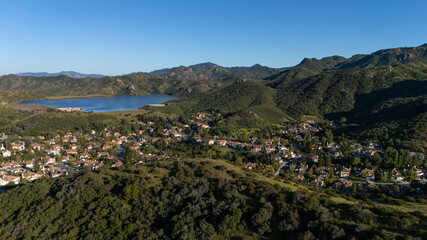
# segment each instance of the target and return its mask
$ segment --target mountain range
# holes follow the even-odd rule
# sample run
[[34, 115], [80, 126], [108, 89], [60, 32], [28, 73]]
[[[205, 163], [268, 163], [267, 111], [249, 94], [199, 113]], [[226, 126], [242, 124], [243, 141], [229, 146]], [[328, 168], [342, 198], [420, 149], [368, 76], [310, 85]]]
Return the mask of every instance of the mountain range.
[[96, 74], [86, 74], [73, 71], [62, 71], [57, 73], [37, 72], [28, 72], [15, 74], [15, 75], [20, 76], [26, 76], [41, 77], [58, 76], [63, 75], [71, 77], [77, 79], [86, 78], [90, 77], [91, 78], [100, 78], [104, 77], [104, 75]]
[[[382, 136], [384, 132], [389, 132], [398, 137], [411, 149], [423, 149], [427, 147], [422, 139], [427, 135], [426, 121], [427, 97], [426, 85], [427, 75], [427, 43], [418, 47], [409, 47], [380, 50], [368, 55], [357, 54], [349, 58], [333, 56], [320, 59], [306, 58], [299, 64], [290, 68], [271, 68], [259, 65], [248, 67], [224, 67], [211, 63], [205, 63], [159, 70], [148, 73], [135, 73], [128, 75], [76, 79], [65, 75], [36, 77], [32, 76], [4, 75], [0, 77], [0, 99], [14, 102], [22, 100], [22, 91], [26, 91], [25, 98], [41, 98], [48, 96], [139, 95], [157, 93], [174, 95], [181, 98], [164, 110], [172, 112], [217, 111], [224, 113], [226, 118], [236, 120], [238, 124], [264, 121], [270, 123], [292, 118], [297, 119], [311, 117], [341, 121], [344, 129], [357, 134], [361, 133], [370, 136]], [[400, 95], [399, 91], [412, 93], [412, 95]], [[383, 98], [375, 98], [377, 92]]]
[[278, 73], [288, 68], [272, 68], [256, 64], [250, 67], [223, 67], [213, 63], [207, 62], [186, 67], [184, 66], [163, 69], [150, 72], [150, 74], [157, 76], [163, 77], [169, 79], [201, 80], [205, 79], [218, 78], [225, 76], [234, 76], [251, 79], [255, 79], [264, 78]]

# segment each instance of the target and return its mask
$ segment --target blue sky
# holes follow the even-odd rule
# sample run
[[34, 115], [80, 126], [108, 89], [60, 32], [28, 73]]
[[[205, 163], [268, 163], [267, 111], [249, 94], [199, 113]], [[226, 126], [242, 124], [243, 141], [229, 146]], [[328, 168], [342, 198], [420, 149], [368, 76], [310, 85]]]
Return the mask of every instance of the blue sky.
[[85, 73], [96, 73], [113, 75], [139, 71], [145, 72], [168, 67], [193, 64], [210, 61], [223, 66], [250, 66], [257, 63], [273, 67], [282, 67], [296, 65], [305, 57], [321, 58], [326, 56], [337, 55], [348, 57], [358, 53], [370, 53], [379, 49], [408, 46], [417, 46], [427, 43], [427, 1], [364, 0], [352, 1], [337, 0], [315, 1], [247, 1], [233, 0], [207, 1], [194, 0], [122, 1], [75, 0], [69, 1], [45, 0], [1, 0], [0, 5], [0, 75], [9, 73], [72, 70]]

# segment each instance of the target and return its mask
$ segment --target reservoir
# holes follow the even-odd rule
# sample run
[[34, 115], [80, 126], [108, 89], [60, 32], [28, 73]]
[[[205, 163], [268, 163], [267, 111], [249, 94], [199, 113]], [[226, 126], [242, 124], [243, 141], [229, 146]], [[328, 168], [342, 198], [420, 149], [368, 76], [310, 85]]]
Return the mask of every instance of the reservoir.
[[30, 104], [45, 105], [58, 108], [80, 108], [84, 111], [89, 112], [101, 112], [118, 111], [135, 110], [149, 104], [160, 104], [177, 98], [168, 95], [156, 94], [150, 94], [152, 95], [136, 96], [116, 96], [109, 98], [77, 98], [62, 100], [36, 100], [20, 102], [19, 104]]

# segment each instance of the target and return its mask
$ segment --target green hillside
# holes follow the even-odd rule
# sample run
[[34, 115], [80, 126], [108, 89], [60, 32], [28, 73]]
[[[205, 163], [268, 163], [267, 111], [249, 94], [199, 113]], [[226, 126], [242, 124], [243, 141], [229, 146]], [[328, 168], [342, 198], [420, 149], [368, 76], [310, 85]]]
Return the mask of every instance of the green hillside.
[[[346, 121], [343, 125], [342, 132], [348, 132], [359, 135], [381, 140], [390, 144], [408, 148], [418, 151], [425, 151], [427, 148], [427, 143], [425, 139], [427, 135], [427, 81], [420, 81], [409, 80], [396, 83], [390, 87], [364, 94], [356, 95], [354, 107], [351, 111], [332, 114], [327, 115], [328, 118], [340, 121], [338, 118], [346, 117]], [[398, 142], [391, 141], [399, 138]]]
[[303, 79], [283, 83], [277, 94], [276, 102], [283, 111], [295, 117], [300, 117], [304, 115], [315, 115], [340, 122], [342, 118], [346, 120], [339, 132], [352, 134], [359, 137], [364, 136], [386, 141], [389, 137], [404, 141], [394, 144], [418, 151], [426, 150], [425, 138], [427, 134], [426, 128], [427, 124], [425, 116], [427, 107], [426, 102], [427, 65], [423, 60], [399, 65], [378, 67], [366, 69], [351, 69], [326, 72]]
[[[212, 89], [229, 85], [237, 79], [230, 77], [224, 77], [216, 79], [199, 80], [195, 79], [183, 80], [166, 79], [144, 73], [137, 73], [133, 75], [98, 78], [93, 78], [75, 79], [64, 75], [53, 77], [35, 77], [10, 75], [0, 76], [0, 98], [10, 102], [17, 102], [30, 99], [38, 99], [46, 97], [55, 97], [71, 96], [75, 97], [84, 96], [88, 97], [93, 96], [133, 95], [144, 95], [152, 93], [172, 94], [178, 96], [192, 96], [201, 94]], [[23, 95], [11, 94], [20, 91], [26, 91], [25, 98]]]
[[267, 84], [274, 87], [278, 87], [289, 82], [305, 78], [324, 72], [332, 70], [354, 69], [359, 68], [364, 68], [362, 69], [394, 65], [422, 61], [427, 63], [427, 44], [417, 47], [397, 48], [381, 50], [368, 55], [357, 54], [347, 59], [343, 57], [337, 56], [326, 57], [319, 60], [315, 58], [306, 58], [298, 65], [287, 70], [266, 78]]
[[28, 111], [22, 111], [11, 108], [0, 108], [0, 132], [13, 133], [21, 135], [29, 135], [36, 136], [45, 133], [53, 133], [59, 131], [64, 131], [81, 130], [90, 128], [94, 128], [100, 130], [104, 129], [107, 126], [117, 125], [119, 123], [117, 119], [111, 115], [95, 113], [68, 113], [56, 111], [55, 109], [46, 107], [48, 110], [36, 109], [30, 112]]
[[276, 94], [275, 90], [256, 82], [248, 81], [246, 82], [235, 83], [219, 91], [208, 94], [200, 98], [199, 103], [193, 108], [198, 111], [216, 111], [221, 113], [226, 116], [238, 115], [236, 120], [234, 121], [251, 122], [263, 121], [269, 123], [276, 123], [286, 116], [281, 110], [277, 108], [274, 102], [274, 98]]
[[354, 108], [355, 100], [355, 95], [365, 94], [372, 91], [390, 87], [395, 83], [405, 80], [413, 80], [422, 81], [427, 80], [427, 72], [425, 71], [427, 64], [422, 62], [403, 64], [403, 65], [380, 67], [368, 69], [353, 69], [334, 71], [330, 71], [297, 81], [284, 83], [278, 91], [276, 102], [281, 109], [294, 115], [313, 114], [322, 115], [335, 112], [349, 111]]
[[281, 186], [281, 182], [263, 177], [257, 178], [258, 174], [248, 173], [241, 168], [219, 160], [188, 160], [157, 162], [130, 169], [102, 169], [98, 172], [83, 171], [75, 175], [53, 179], [46, 178], [8, 191], [0, 195], [0, 233], [3, 239], [285, 239], [345, 239], [353, 235], [356, 239], [373, 238], [381, 239], [388, 236], [405, 237], [422, 237], [427, 229], [425, 216], [419, 213], [403, 213], [398, 211], [373, 207], [363, 203], [354, 205], [346, 203], [338, 204], [326, 193], [321, 193], [317, 191], [293, 192]]

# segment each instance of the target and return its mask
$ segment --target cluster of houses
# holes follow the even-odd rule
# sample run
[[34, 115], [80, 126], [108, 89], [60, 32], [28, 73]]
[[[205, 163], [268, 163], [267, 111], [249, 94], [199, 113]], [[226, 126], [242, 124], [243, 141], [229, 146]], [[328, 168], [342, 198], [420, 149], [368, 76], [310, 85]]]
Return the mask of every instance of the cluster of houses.
[[[331, 178], [335, 179], [333, 185], [338, 188], [343, 189], [351, 187], [354, 181], [364, 179], [369, 182], [375, 182], [376, 173], [375, 169], [353, 169], [345, 167], [337, 169], [333, 167], [316, 167], [322, 153], [331, 158], [343, 158], [340, 144], [319, 139], [317, 133], [322, 130], [315, 121], [308, 121], [279, 130], [270, 138], [245, 138], [245, 140], [230, 136], [203, 138], [198, 135], [189, 135], [187, 129], [196, 127], [208, 130], [214, 118], [211, 114], [199, 113], [188, 120], [188, 125], [178, 121], [162, 129], [160, 133], [156, 129], [156, 123], [151, 121], [130, 122], [141, 126], [133, 129], [139, 129], [124, 135], [119, 130], [108, 129], [98, 132], [94, 130], [86, 133], [78, 132], [70, 132], [58, 134], [53, 137], [40, 136], [10, 141], [7, 135], [0, 133], [0, 160], [1, 164], [0, 173], [0, 186], [12, 184], [18, 184], [23, 181], [33, 181], [43, 176], [50, 177], [57, 177], [71, 174], [82, 168], [96, 170], [106, 165], [115, 168], [123, 165], [123, 143], [127, 145], [139, 155], [139, 164], [149, 161], [169, 158], [167, 152], [151, 151], [146, 151], [144, 146], [151, 145], [156, 146], [160, 141], [166, 145], [185, 140], [192, 140], [197, 143], [217, 147], [233, 148], [238, 151], [248, 151], [254, 154], [270, 154], [277, 163], [276, 168], [271, 165], [246, 162], [245, 168], [265, 172], [280, 173], [286, 165], [295, 175], [296, 179], [321, 187]], [[354, 142], [350, 144], [353, 155], [363, 157], [371, 158], [375, 153], [384, 151], [378, 143], [370, 142], [364, 145]], [[394, 182], [402, 182], [406, 180], [397, 168], [384, 171]], [[303, 141], [308, 138], [311, 143], [311, 153], [304, 153], [302, 147]], [[425, 179], [425, 169], [412, 168], [417, 174], [417, 179]], [[291, 132], [293, 137], [286, 137]], [[311, 175], [307, 180], [308, 171]], [[357, 180], [352, 180], [353, 175]]]

